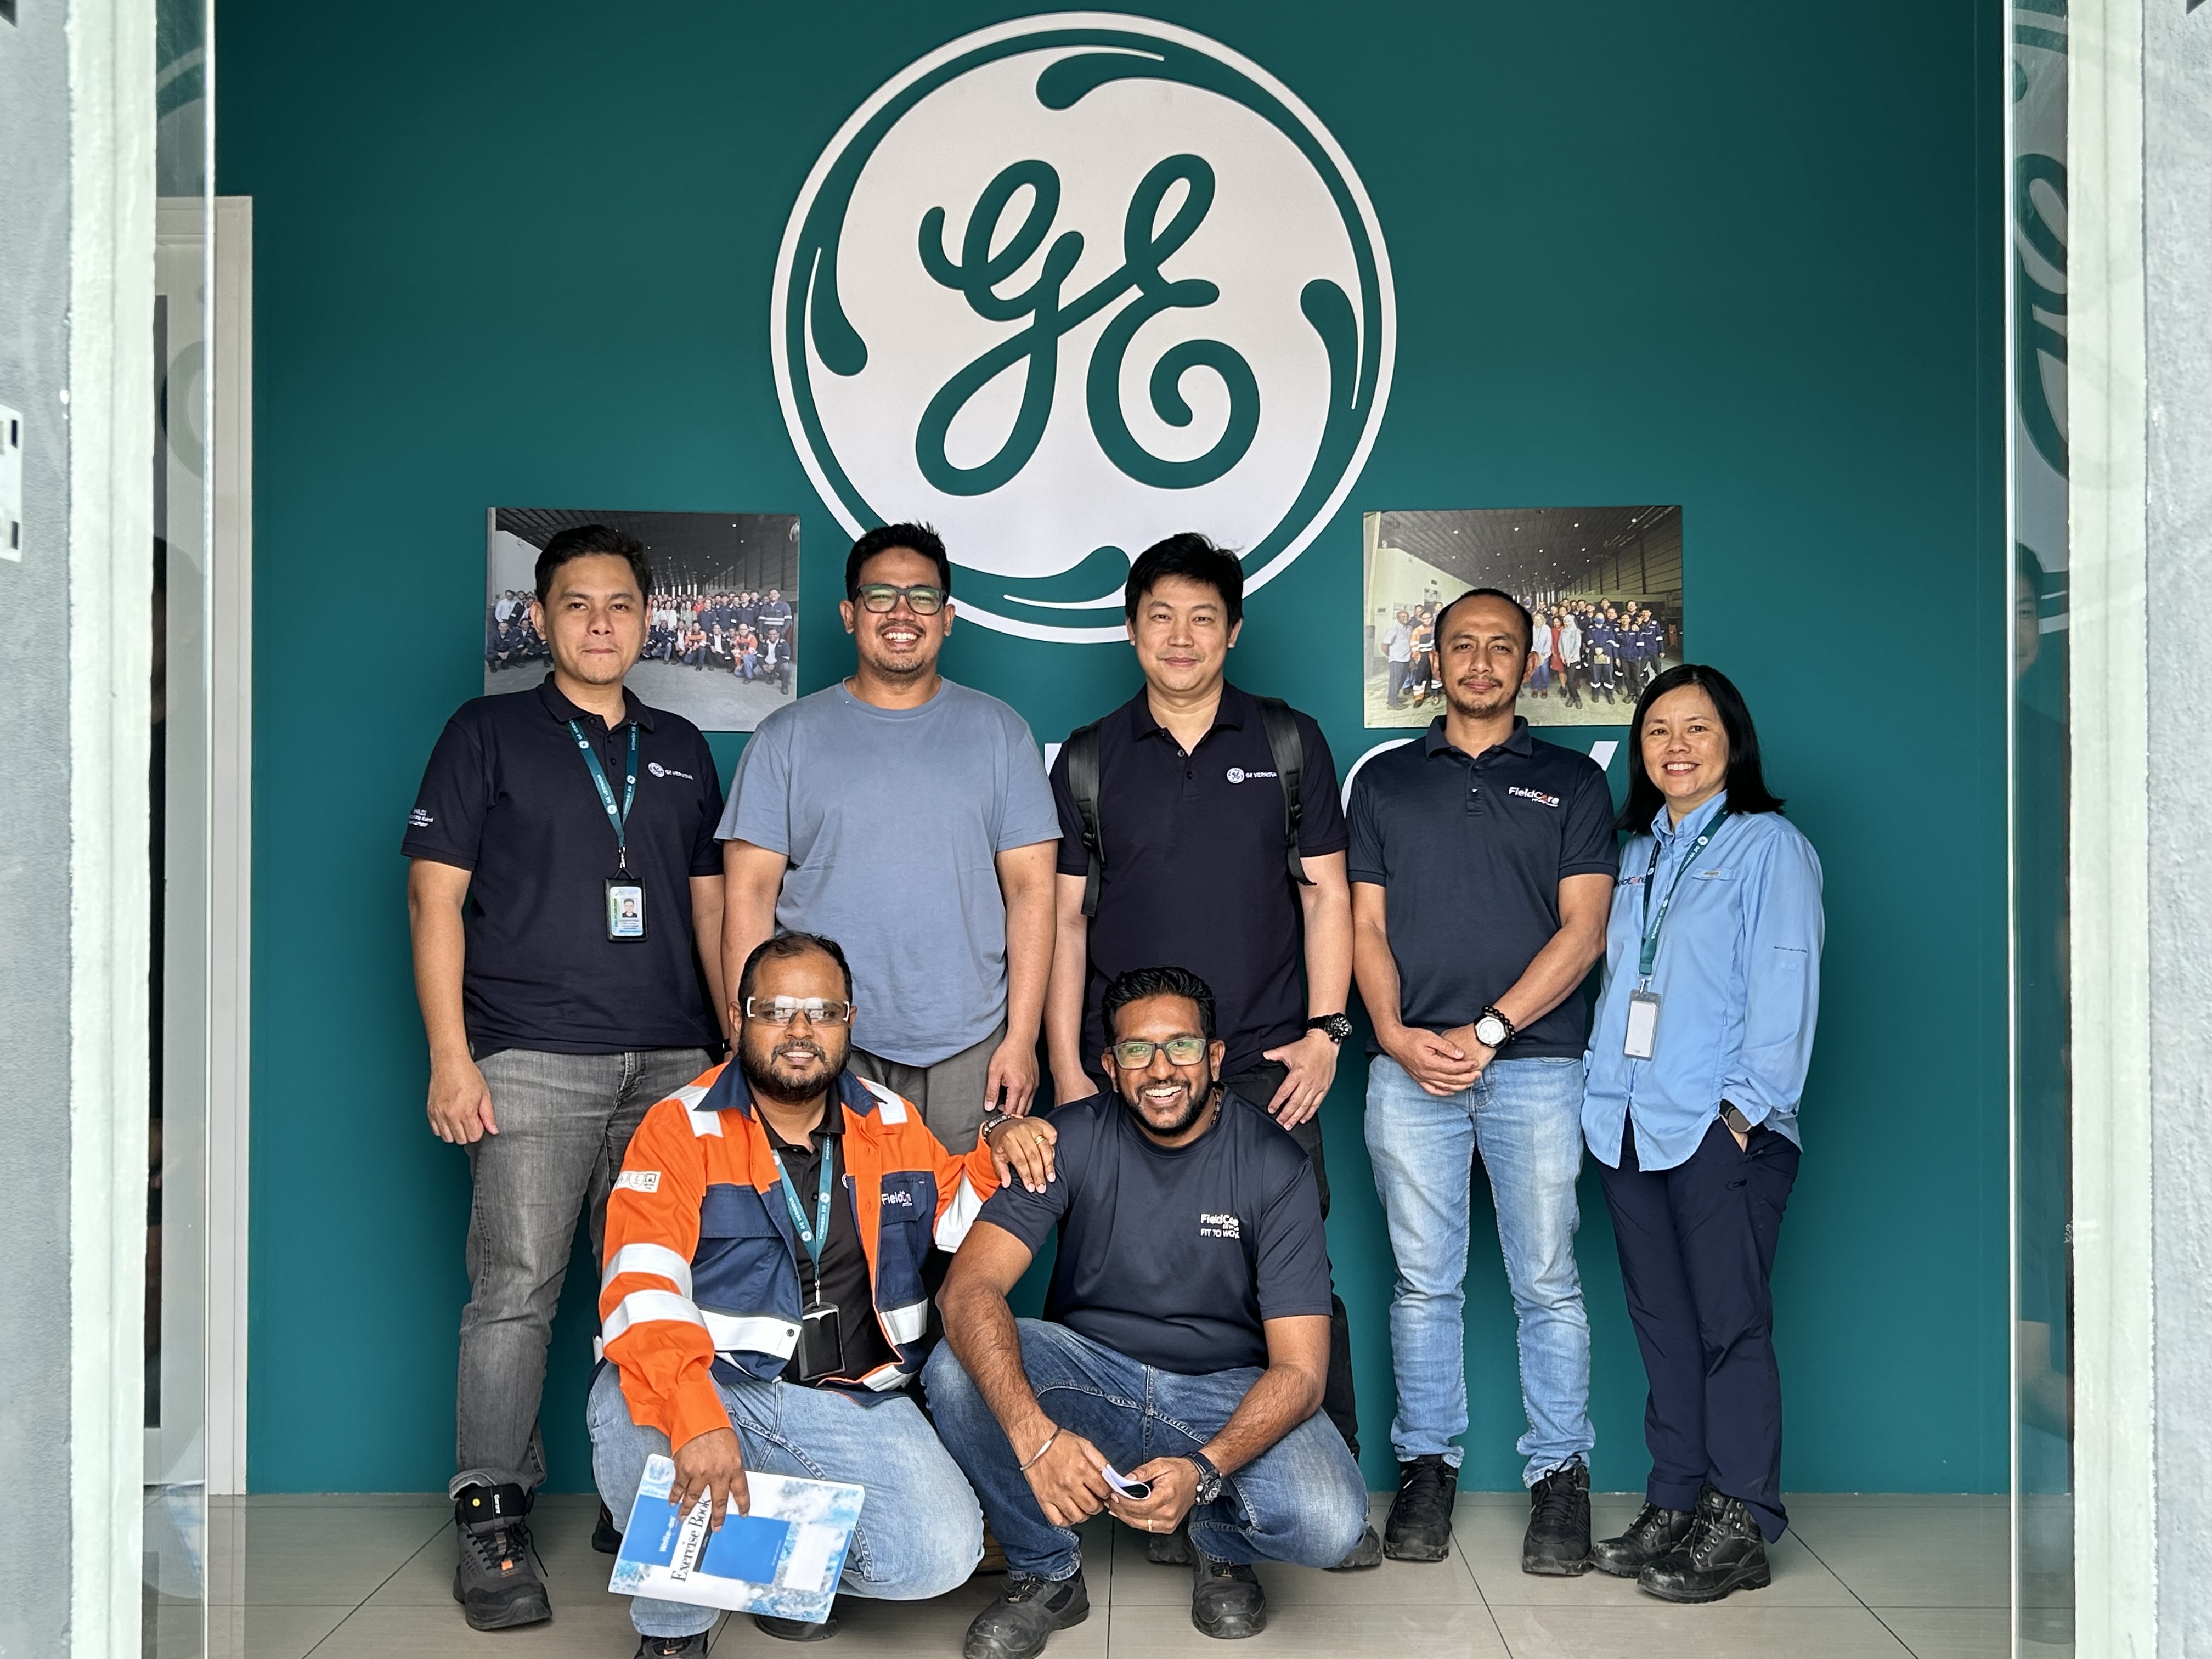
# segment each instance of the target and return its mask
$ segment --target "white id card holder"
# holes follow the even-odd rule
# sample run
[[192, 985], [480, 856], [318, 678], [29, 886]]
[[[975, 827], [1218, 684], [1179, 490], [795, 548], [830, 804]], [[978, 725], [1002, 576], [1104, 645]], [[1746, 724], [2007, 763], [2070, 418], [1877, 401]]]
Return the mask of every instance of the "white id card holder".
[[1623, 1051], [1626, 1057], [1642, 1060], [1652, 1059], [1655, 1049], [1656, 1025], [1662, 999], [1656, 994], [1640, 989], [1632, 992], [1628, 1006]]
[[634, 880], [611, 878], [605, 883], [607, 935], [611, 940], [641, 940], [647, 937], [645, 896], [641, 884]]

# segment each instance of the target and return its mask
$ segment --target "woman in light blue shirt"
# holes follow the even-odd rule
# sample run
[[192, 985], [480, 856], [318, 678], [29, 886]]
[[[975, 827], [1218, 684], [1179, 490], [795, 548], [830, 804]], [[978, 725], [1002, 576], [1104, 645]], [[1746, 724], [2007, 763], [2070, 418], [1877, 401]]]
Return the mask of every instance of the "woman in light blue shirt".
[[1631, 831], [1608, 921], [1607, 972], [1586, 1059], [1584, 1137], [1600, 1164], [1630, 1309], [1650, 1382], [1645, 1435], [1654, 1462], [1644, 1510], [1626, 1533], [1594, 1546], [1592, 1564], [1669, 1601], [1708, 1601], [1770, 1582], [1766, 1547], [1787, 1525], [1780, 1496], [1781, 1391], [1772, 1346], [1769, 1281], [1780, 1224], [1801, 1159], [1797, 1111], [1814, 1041], [1823, 927], [1820, 860], [1764, 782], [1755, 727], [1737, 690], [1715, 668], [1684, 664], [1656, 678], [1639, 697], [1633, 726], [1637, 751], [1620, 827]]

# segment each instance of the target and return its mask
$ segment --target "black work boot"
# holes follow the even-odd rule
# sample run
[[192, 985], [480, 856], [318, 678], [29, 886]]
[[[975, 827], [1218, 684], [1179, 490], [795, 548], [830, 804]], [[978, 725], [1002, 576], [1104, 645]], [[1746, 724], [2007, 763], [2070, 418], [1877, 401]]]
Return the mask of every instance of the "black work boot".
[[1194, 1544], [1192, 1547], [1194, 1581], [1191, 1614], [1193, 1625], [1203, 1633], [1219, 1639], [1237, 1639], [1258, 1635], [1267, 1625], [1265, 1592], [1250, 1565], [1224, 1561], [1209, 1557]]
[[1540, 1576], [1581, 1576], [1590, 1565], [1591, 1536], [1588, 1466], [1581, 1458], [1548, 1472], [1530, 1489], [1531, 1517], [1523, 1539], [1522, 1562], [1523, 1572]]
[[763, 1614], [754, 1614], [753, 1622], [761, 1633], [779, 1640], [799, 1643], [825, 1640], [836, 1635], [841, 1626], [835, 1601], [827, 1620], [819, 1623]]
[[682, 1638], [641, 1637], [635, 1659], [702, 1659], [708, 1652], [709, 1633], [703, 1632]]
[[1147, 1560], [1152, 1564], [1187, 1566], [1192, 1563], [1187, 1516], [1170, 1532], [1148, 1534], [1146, 1540]]
[[1764, 1540], [1747, 1507], [1741, 1500], [1726, 1498], [1708, 1485], [1703, 1489], [1690, 1532], [1682, 1545], [1643, 1568], [1637, 1579], [1640, 1589], [1671, 1602], [1698, 1603], [1718, 1601], [1735, 1590], [1764, 1589], [1771, 1582]]
[[1326, 1571], [1333, 1572], [1346, 1572], [1367, 1570], [1379, 1566], [1383, 1558], [1383, 1542], [1370, 1524], [1364, 1528], [1361, 1538], [1346, 1556]]
[[1424, 1562], [1441, 1561], [1446, 1556], [1452, 1532], [1452, 1518], [1458, 1471], [1440, 1455], [1426, 1455], [1401, 1465], [1401, 1482], [1386, 1523], [1383, 1547], [1385, 1554], [1395, 1559]]
[[453, 1587], [453, 1598], [462, 1604], [468, 1626], [476, 1630], [505, 1629], [545, 1621], [552, 1616], [546, 1591], [532, 1562], [532, 1534], [524, 1519], [531, 1508], [531, 1496], [518, 1485], [504, 1484], [495, 1486], [473, 1486], [463, 1489], [454, 1502], [459, 1553]]
[[601, 1502], [592, 1539], [592, 1547], [596, 1553], [611, 1555], [619, 1554], [623, 1534], [616, 1526], [608, 1506]]
[[1637, 1577], [1644, 1568], [1673, 1551], [1687, 1539], [1694, 1517], [1694, 1511], [1668, 1510], [1647, 1502], [1632, 1525], [1622, 1534], [1595, 1543], [1590, 1551], [1590, 1564], [1604, 1573], [1619, 1577]]
[[1063, 1582], [1016, 1577], [1006, 1595], [985, 1607], [970, 1624], [963, 1644], [963, 1659], [1031, 1659], [1042, 1651], [1051, 1632], [1082, 1623], [1090, 1612], [1083, 1574], [1079, 1570]]

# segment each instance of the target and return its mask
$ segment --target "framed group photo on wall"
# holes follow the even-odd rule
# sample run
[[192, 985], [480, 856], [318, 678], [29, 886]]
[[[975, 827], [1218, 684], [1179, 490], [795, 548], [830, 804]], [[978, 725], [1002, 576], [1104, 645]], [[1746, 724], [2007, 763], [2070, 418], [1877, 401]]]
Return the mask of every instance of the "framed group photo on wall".
[[1363, 514], [1364, 614], [1361, 643], [1365, 725], [1370, 727], [1422, 727], [1444, 709], [1444, 665], [1435, 624], [1443, 608], [1472, 588], [1492, 588], [1510, 593], [1532, 614], [1534, 663], [1522, 689], [1518, 708], [1533, 726], [1626, 725], [1639, 692], [1656, 673], [1683, 660], [1682, 509], [1674, 504], [1650, 506], [1384, 511]]
[[595, 523], [629, 533], [643, 544], [654, 580], [647, 603], [645, 651], [624, 682], [646, 704], [681, 714], [704, 731], [748, 732], [795, 695], [799, 521], [795, 514], [611, 511], [497, 507], [488, 511], [484, 631], [484, 690], [489, 695], [534, 687], [550, 666], [546, 645], [531, 617], [536, 561], [549, 538], [562, 530]]

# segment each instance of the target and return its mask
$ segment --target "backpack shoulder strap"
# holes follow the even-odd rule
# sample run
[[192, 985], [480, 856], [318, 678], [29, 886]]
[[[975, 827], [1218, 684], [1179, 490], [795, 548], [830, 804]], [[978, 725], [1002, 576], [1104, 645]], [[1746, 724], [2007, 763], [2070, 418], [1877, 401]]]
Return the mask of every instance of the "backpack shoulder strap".
[[1103, 866], [1103, 845], [1099, 826], [1100, 750], [1098, 723], [1094, 722], [1073, 731], [1062, 746], [1068, 787], [1082, 823], [1082, 841], [1088, 858], [1082, 913], [1087, 918], [1096, 916], [1099, 898]]
[[1312, 885], [1306, 875], [1299, 849], [1299, 835], [1303, 808], [1302, 785], [1304, 756], [1302, 734], [1293, 713], [1282, 699], [1256, 696], [1285, 804], [1285, 828], [1288, 874], [1295, 884]]

